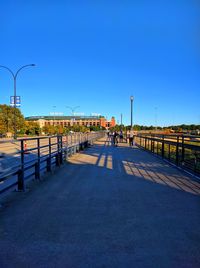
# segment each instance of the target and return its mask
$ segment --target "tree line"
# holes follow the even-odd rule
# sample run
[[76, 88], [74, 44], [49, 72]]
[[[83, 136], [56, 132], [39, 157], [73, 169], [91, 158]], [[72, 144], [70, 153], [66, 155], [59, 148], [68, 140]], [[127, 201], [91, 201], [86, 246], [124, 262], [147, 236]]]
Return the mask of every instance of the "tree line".
[[[68, 133], [70, 131], [79, 132], [98, 131], [104, 129], [106, 129], [99, 126], [92, 126], [88, 127], [84, 126], [78, 126], [78, 125], [63, 127], [59, 125], [54, 125], [56, 126], [50, 125], [46, 126], [41, 129], [38, 123], [33, 121], [26, 121], [20, 110], [17, 108], [11, 107], [2, 103], [0, 106], [0, 136], [4, 135], [9, 132], [14, 134], [14, 111], [16, 114], [16, 124], [17, 132], [18, 136], [29, 135], [39, 135], [43, 133], [47, 135], [64, 134]], [[193, 131], [200, 130], [200, 125], [190, 124], [182, 124], [180, 125], [174, 125], [166, 127], [155, 126], [133, 125], [133, 129], [137, 131], [152, 131], [159, 130], [164, 131], [168, 130], [169, 131], [171, 130], [175, 132], [189, 131]], [[111, 131], [117, 131], [124, 130], [122, 131], [130, 130], [131, 126], [120, 125], [116, 125]]]
[[97, 126], [92, 126], [88, 127], [84, 126], [78, 126], [78, 125], [63, 127], [60, 125], [51, 125], [45, 126], [42, 128], [40, 128], [39, 123], [32, 121], [26, 121], [20, 110], [17, 108], [11, 107], [7, 105], [3, 104], [5, 105], [0, 105], [0, 135], [2, 136], [7, 134], [5, 133], [14, 133], [14, 112], [16, 115], [16, 127], [18, 136], [29, 135], [39, 135], [45, 133], [43, 134], [50, 135], [61, 134], [65, 134], [71, 131], [75, 132], [79, 132], [98, 131], [104, 129], [104, 128]]

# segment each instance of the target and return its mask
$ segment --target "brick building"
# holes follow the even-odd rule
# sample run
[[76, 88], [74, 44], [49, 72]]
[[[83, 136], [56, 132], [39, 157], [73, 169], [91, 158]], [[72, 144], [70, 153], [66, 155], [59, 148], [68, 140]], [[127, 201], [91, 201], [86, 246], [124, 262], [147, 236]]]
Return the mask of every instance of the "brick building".
[[116, 125], [114, 116], [110, 119], [112, 120], [107, 120], [105, 117], [101, 116], [29, 116], [31, 117], [26, 117], [25, 120], [29, 121], [33, 121], [39, 123], [40, 128], [41, 128], [47, 125], [52, 125], [56, 126], [61, 125], [62, 127], [75, 126], [73, 125], [84, 126], [88, 126], [86, 127], [95, 126], [101, 126], [106, 128], [107, 129]]

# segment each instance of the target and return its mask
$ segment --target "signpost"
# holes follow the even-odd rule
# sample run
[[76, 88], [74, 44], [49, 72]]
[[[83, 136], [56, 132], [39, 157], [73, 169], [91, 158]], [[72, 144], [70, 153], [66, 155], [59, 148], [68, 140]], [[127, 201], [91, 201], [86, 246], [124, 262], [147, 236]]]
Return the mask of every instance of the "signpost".
[[10, 106], [15, 107], [20, 107], [21, 105], [21, 97], [19, 96], [10, 96]]

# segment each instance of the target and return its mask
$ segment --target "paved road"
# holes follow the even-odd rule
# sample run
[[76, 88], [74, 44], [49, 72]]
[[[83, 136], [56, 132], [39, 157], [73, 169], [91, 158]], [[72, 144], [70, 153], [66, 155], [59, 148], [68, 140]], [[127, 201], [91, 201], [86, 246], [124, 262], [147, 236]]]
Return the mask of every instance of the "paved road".
[[27, 193], [14, 193], [5, 199], [0, 210], [0, 268], [19, 267], [84, 267], [104, 267], [169, 268], [196, 268], [200, 266], [200, 182], [193, 180], [180, 171], [148, 153], [136, 148], [129, 148], [124, 144], [117, 147], [105, 146], [105, 142], [99, 142], [84, 152], [73, 156], [69, 163], [41, 182], [34, 182]]

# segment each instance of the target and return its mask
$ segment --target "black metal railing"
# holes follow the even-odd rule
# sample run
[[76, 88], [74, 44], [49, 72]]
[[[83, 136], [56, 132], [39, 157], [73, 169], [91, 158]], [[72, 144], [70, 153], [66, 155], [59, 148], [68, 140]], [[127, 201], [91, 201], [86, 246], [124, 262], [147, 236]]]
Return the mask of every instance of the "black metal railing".
[[0, 194], [15, 186], [17, 186], [17, 191], [25, 191], [26, 186], [25, 183], [28, 179], [33, 178], [40, 181], [42, 173], [47, 172], [51, 172], [53, 167], [62, 165], [64, 161], [66, 161], [68, 157], [77, 152], [87, 147], [92, 144], [96, 140], [104, 136], [104, 132], [96, 132], [94, 133], [75, 133], [62, 136], [41, 137], [35, 138], [24, 138], [16, 141], [16, 142], [5, 145], [4, 148], [0, 148], [0, 151], [4, 150], [11, 152], [11, 149], [16, 152], [1, 160], [2, 165], [4, 160], [7, 161], [7, 166], [1, 170], [0, 177]]
[[187, 170], [198, 176], [200, 175], [200, 136], [184, 135], [170, 135], [148, 134], [138, 134], [136, 137], [136, 142], [138, 146], [146, 150], [158, 155], [167, 160], [182, 168]]

